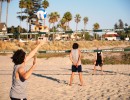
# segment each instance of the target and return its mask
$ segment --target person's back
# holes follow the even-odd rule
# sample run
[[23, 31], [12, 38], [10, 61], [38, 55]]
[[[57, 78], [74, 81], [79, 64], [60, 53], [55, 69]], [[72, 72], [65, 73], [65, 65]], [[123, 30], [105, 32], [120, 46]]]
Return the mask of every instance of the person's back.
[[21, 68], [21, 65], [14, 65], [14, 69], [12, 77], [12, 86], [10, 92], [10, 97], [15, 98], [13, 97], [18, 98], [24, 99], [25, 97], [26, 99], [26, 80], [20, 79], [21, 78], [17, 79], [16, 78], [16, 73], [18, 70], [20, 66]]
[[79, 49], [78, 48], [78, 44], [76, 43], [74, 43], [72, 47], [73, 49], [71, 51], [70, 55], [70, 59], [72, 63], [72, 73], [70, 79], [70, 87], [72, 84], [73, 79], [75, 72], [77, 72], [78, 70], [79, 76], [79, 77], [81, 84], [80, 84], [82, 87], [83, 83], [82, 76], [82, 72], [81, 59], [81, 53]]
[[79, 50], [77, 49], [72, 49], [71, 53], [72, 51], [72, 59], [74, 63], [80, 62], [77, 64], [80, 65], [81, 65], [81, 59], [79, 58], [80, 54], [79, 56]]

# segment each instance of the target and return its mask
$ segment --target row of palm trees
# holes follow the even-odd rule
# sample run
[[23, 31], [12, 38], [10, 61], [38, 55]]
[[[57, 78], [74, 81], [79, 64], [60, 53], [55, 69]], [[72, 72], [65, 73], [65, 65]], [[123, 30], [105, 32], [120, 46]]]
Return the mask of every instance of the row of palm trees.
[[[66, 32], [66, 30], [70, 30], [69, 22], [72, 20], [72, 14], [70, 12], [66, 12], [63, 16], [59, 22], [60, 16], [61, 15], [57, 13], [59, 12], [50, 12], [52, 13], [48, 14], [49, 29], [50, 29], [50, 25], [53, 24], [53, 28], [55, 26], [55, 22], [58, 22], [59, 21], [58, 25], [56, 26], [59, 27], [65, 30]], [[22, 9], [25, 8], [27, 10], [31, 10], [33, 5], [32, 1], [30, 0], [26, 1], [28, 0], [20, 0], [19, 7], [20, 9], [21, 7], [21, 11], [22, 13]], [[80, 14], [75, 14], [77, 15], [73, 18], [75, 18], [76, 26], [76, 32], [78, 28], [78, 24], [81, 20], [81, 18]], [[49, 2], [46, 0], [44, 0], [42, 3], [42, 7], [45, 9], [47, 9], [49, 6]], [[84, 17], [83, 19], [84, 23], [84, 29], [85, 31], [86, 27], [88, 21], [88, 17]], [[20, 15], [22, 16], [18, 16], [21, 21], [24, 21], [22, 20], [26, 19], [28, 18], [25, 16]], [[94, 29], [97, 30], [95, 29], [99, 29], [99, 24], [97, 23], [94, 24]], [[44, 26], [45, 24], [45, 19], [44, 21]]]
[[[33, 13], [38, 9], [35, 9], [34, 2], [35, 1], [39, 2], [36, 0], [20, 0], [19, 3], [19, 7], [21, 10], [22, 11], [17, 14], [20, 14], [20, 15], [16, 17], [20, 19], [20, 27], [21, 25], [21, 21], [24, 21], [26, 18], [27, 22], [28, 25], [28, 22], [30, 27], [29, 28], [30, 32], [31, 30], [31, 25], [36, 23], [31, 21], [33, 20], [32, 19], [36, 18], [34, 19], [38, 20], [35, 14]], [[70, 26], [69, 25], [69, 24], [72, 19], [72, 14], [70, 12], [66, 12], [61, 19], [62, 20], [58, 20], [60, 19], [60, 14], [57, 13], [59, 12], [50, 12], [52, 13], [48, 14], [49, 30], [50, 29], [50, 25], [53, 24], [53, 31], [54, 29], [55, 23], [58, 22], [58, 23], [57, 27], [61, 28], [66, 31], [67, 30], [71, 30]], [[8, 10], [9, 4], [11, 0], [0, 0], [0, 23], [1, 21], [2, 5], [2, 3], [6, 1], [7, 3], [6, 18], [6, 26], [8, 23], [7, 24], [8, 20]], [[74, 18], [76, 23], [76, 33], [78, 29], [78, 24], [81, 20], [81, 18], [80, 14], [76, 14]], [[49, 6], [49, 2], [46, 0], [44, 0], [40, 6], [39, 4], [39, 8], [42, 7], [45, 9], [47, 9]], [[88, 21], [88, 17], [84, 17], [83, 19], [84, 23], [84, 29], [85, 31], [86, 27]], [[94, 28], [92, 29], [96, 30], [100, 28], [99, 24], [97, 23], [95, 23], [94, 26]], [[44, 21], [44, 26], [45, 24], [45, 19]], [[24, 15], [21, 14], [25, 13]], [[38, 0], [40, 1], [42, 0]], [[24, 12], [23, 10], [24, 8]], [[20, 30], [19, 31], [20, 33]]]

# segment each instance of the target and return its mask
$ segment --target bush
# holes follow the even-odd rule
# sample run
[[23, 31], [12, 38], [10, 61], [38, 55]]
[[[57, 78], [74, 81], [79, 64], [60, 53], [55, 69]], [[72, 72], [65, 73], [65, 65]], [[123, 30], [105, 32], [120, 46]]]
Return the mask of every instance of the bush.
[[92, 60], [86, 59], [81, 59], [81, 63], [84, 64], [92, 64], [93, 63]]
[[124, 53], [122, 56], [122, 63], [125, 64], [130, 64], [130, 53]]

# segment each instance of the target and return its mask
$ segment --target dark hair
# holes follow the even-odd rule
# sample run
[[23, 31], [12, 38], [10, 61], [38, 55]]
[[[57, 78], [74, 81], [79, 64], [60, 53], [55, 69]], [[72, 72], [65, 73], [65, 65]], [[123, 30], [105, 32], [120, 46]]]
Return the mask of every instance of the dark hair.
[[15, 63], [15, 65], [22, 64], [24, 61], [26, 53], [21, 49], [20, 49], [16, 51], [11, 58], [13, 60], [11, 61]]
[[74, 49], [78, 49], [79, 46], [78, 43], [74, 43], [72, 47]]

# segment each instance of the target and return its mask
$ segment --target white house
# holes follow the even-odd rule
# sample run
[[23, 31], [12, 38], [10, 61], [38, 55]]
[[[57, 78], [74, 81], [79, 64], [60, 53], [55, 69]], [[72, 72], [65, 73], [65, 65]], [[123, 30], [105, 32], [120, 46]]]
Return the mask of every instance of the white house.
[[119, 35], [115, 32], [107, 32], [107, 33], [103, 35], [103, 38], [106, 40], [120, 40], [120, 39]]
[[0, 23], [0, 33], [2, 34], [6, 34], [7, 32], [7, 28], [5, 23]]

